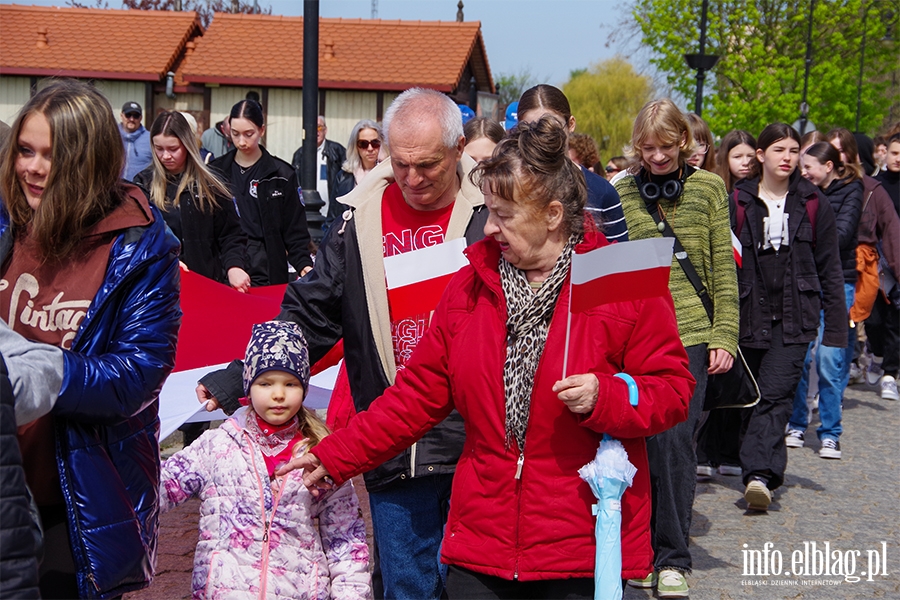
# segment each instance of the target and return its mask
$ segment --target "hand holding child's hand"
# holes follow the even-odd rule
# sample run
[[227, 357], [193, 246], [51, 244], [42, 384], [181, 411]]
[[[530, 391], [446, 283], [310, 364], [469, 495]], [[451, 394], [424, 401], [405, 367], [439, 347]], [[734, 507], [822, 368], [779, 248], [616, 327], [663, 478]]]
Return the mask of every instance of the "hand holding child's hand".
[[278, 476], [282, 476], [296, 469], [302, 469], [304, 473], [303, 478], [303, 483], [314, 497], [318, 497], [320, 494], [328, 491], [334, 487], [334, 483], [327, 470], [316, 456], [308, 452], [305, 452], [305, 446], [297, 448], [302, 454], [298, 456], [296, 455], [287, 463], [279, 467], [275, 473]]

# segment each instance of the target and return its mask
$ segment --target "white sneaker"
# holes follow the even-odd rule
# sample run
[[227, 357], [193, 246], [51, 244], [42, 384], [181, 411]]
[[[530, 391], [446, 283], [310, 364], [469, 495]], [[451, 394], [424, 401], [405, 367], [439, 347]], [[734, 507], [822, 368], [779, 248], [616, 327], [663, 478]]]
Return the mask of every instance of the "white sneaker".
[[880, 395], [882, 399], [895, 401], [900, 400], [900, 393], [898, 393], [898, 387], [895, 378], [889, 375], [884, 375], [881, 379], [881, 390]]
[[789, 448], [802, 448], [804, 445], [804, 439], [805, 435], [804, 432], [796, 429], [790, 429], [787, 433], [785, 437], [785, 445]]
[[877, 385], [884, 372], [881, 367], [881, 361], [876, 362], [873, 360], [868, 366], [865, 373], [866, 381], [869, 385], [873, 386]]

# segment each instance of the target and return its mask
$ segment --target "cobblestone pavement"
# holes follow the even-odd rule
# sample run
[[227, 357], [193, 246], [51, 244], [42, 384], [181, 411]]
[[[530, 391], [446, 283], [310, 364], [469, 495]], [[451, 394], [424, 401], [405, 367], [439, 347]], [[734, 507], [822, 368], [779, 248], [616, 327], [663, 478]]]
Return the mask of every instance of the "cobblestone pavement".
[[[697, 484], [692, 531], [693, 574], [688, 577], [692, 598], [724, 600], [733, 598], [810, 599], [900, 598], [900, 413], [900, 403], [882, 400], [867, 386], [852, 386], [845, 395], [841, 461], [818, 458], [817, 417], [807, 433], [806, 448], [790, 449], [785, 485], [777, 490], [768, 514], [747, 512], [740, 477], [715, 476], [710, 482]], [[158, 575], [149, 589], [124, 596], [128, 600], [170, 600], [189, 597], [192, 554], [197, 541], [198, 501], [192, 501], [161, 517]], [[830, 574], [816, 574], [815, 551], [823, 551], [828, 543]], [[371, 525], [366, 494], [360, 478], [355, 479], [371, 542]], [[759, 551], [770, 571], [750, 570], [749, 551]], [[655, 598], [653, 590], [625, 589], [625, 600]], [[859, 577], [858, 583], [846, 580]]]
[[[789, 449], [786, 483], [777, 491], [768, 513], [747, 512], [740, 477], [715, 476], [710, 482], [697, 484], [693, 517], [691, 543], [694, 571], [688, 578], [693, 599], [759, 598], [764, 599], [825, 599], [900, 598], [900, 452], [900, 403], [883, 400], [867, 386], [857, 385], [845, 392], [841, 460], [819, 459], [815, 428], [819, 425], [817, 412], [807, 435], [805, 448]], [[830, 552], [841, 551], [840, 573], [851, 571], [861, 580], [852, 584], [843, 575], [814, 575], [812, 542], [820, 552], [828, 542]], [[743, 551], [763, 551], [769, 542], [768, 575], [751, 574]], [[656, 597], [651, 591], [627, 588], [625, 600]], [[870, 575], [877, 559], [886, 559], [887, 574]], [[778, 569], [778, 551], [781, 558], [780, 576], [771, 574]], [[792, 553], [798, 552], [798, 565], [792, 565]], [[809, 574], [799, 574], [801, 565], [809, 568]], [[811, 557], [805, 562], [805, 542]], [[836, 560], [831, 558], [828, 565], [834, 568]]]

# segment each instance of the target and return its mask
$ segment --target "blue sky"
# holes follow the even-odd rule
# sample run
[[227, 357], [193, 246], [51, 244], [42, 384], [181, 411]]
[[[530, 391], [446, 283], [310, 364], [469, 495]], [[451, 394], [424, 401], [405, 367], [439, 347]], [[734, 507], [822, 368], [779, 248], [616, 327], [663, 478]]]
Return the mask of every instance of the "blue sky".
[[[526, 70], [542, 82], [561, 84], [567, 80], [570, 71], [613, 56], [617, 49], [605, 47], [609, 33], [627, 17], [627, 2], [607, 0], [464, 0], [465, 20], [480, 20], [492, 74], [517, 73]], [[458, 0], [378, 0], [378, 17], [383, 19], [455, 21]], [[372, 0], [321, 0], [319, 9], [321, 17], [370, 18]], [[261, 6], [272, 6], [273, 14], [302, 15], [303, 0], [260, 0]], [[18, 4], [65, 6], [65, 0], [18, 0]], [[110, 8], [120, 8], [120, 0], [108, 0]], [[634, 64], [637, 70], [644, 71], [643, 65]], [[92, 5], [92, 0], [82, 1]]]

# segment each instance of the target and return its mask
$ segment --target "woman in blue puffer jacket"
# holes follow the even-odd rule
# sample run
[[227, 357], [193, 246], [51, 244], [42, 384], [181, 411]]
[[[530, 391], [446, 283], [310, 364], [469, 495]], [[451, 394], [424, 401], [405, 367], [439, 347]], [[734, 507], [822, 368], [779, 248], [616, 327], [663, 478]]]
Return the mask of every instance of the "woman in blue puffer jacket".
[[62, 79], [41, 90], [24, 106], [13, 127], [9, 145], [0, 158], [0, 317], [26, 338], [64, 348], [64, 379], [51, 413], [18, 430], [26, 478], [38, 504], [45, 531], [45, 554], [40, 569], [40, 587], [43, 598], [111, 598], [149, 585], [154, 570], [158, 515], [159, 451], [158, 392], [174, 364], [176, 342], [181, 316], [179, 301], [178, 241], [167, 228], [161, 215], [138, 188], [119, 180], [124, 162], [123, 147], [109, 102], [90, 85]]

